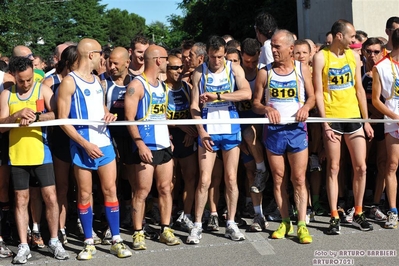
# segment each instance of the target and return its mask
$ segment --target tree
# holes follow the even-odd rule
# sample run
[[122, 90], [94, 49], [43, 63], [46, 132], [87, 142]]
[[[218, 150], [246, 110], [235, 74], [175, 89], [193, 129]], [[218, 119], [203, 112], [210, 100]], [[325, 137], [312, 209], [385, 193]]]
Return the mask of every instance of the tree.
[[143, 34], [146, 28], [145, 25], [145, 19], [138, 15], [129, 13], [125, 10], [121, 11], [120, 9], [111, 9], [106, 11], [105, 18], [107, 22], [108, 41], [112, 43], [115, 46], [119, 46], [128, 47], [132, 38], [138, 34]]
[[47, 56], [51, 54], [57, 44], [67, 41], [78, 41], [82, 38], [89, 37], [98, 40], [102, 45], [108, 42], [106, 22], [104, 18], [105, 10], [105, 5], [100, 5], [98, 0], [6, 0], [0, 2], [0, 6], [2, 14], [0, 17], [0, 51], [7, 54], [11, 54], [12, 48], [17, 45], [28, 45], [34, 53], [39, 53], [43, 56]]
[[168, 47], [174, 48], [176, 47], [180, 47], [182, 41], [190, 38], [188, 33], [183, 30], [182, 29], [184, 19], [182, 16], [172, 15], [168, 17], [168, 22], [170, 23], [169, 34], [169, 43]]
[[178, 7], [184, 11], [185, 16], [180, 29], [181, 32], [186, 32], [190, 37], [204, 42], [210, 35], [220, 35], [229, 34], [239, 40], [249, 37], [255, 38], [255, 32], [253, 28], [255, 16], [261, 11], [266, 11], [273, 15], [276, 19], [280, 28], [284, 28], [297, 33], [297, 29], [296, 0], [282, 0], [278, 1], [268, 0], [263, 1], [255, 0], [182, 0]]

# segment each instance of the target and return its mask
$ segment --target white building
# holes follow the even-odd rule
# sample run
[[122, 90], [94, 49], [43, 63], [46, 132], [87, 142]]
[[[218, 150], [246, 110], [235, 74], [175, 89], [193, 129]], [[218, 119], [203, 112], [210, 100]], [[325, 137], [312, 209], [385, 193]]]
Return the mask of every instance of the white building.
[[297, 0], [298, 34], [298, 38], [309, 38], [316, 42], [324, 43], [326, 33], [330, 30], [333, 23], [339, 19], [344, 19], [350, 21], [354, 25], [356, 30], [362, 30], [366, 32], [369, 37], [383, 37], [387, 38], [385, 31], [385, 25], [388, 18], [394, 16], [399, 16], [399, 0]]

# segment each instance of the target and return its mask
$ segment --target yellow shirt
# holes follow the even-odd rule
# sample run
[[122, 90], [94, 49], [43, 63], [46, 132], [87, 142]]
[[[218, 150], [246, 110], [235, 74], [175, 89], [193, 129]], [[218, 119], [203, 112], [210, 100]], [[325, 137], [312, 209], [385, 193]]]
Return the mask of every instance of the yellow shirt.
[[[47, 133], [45, 127], [18, 127], [10, 130], [9, 139], [9, 149], [10, 165], [27, 166], [40, 165], [53, 162], [47, 141]], [[10, 115], [11, 115], [25, 108], [29, 108], [36, 112], [36, 101], [39, 99], [41, 83], [36, 82], [30, 96], [26, 99], [19, 99], [15, 84], [11, 89], [11, 90], [8, 102]]]
[[357, 118], [361, 117], [360, 113], [358, 100], [356, 95], [355, 82], [355, 77], [356, 61], [352, 51], [348, 49], [345, 52], [343, 57], [338, 57], [334, 54], [330, 52], [329, 47], [322, 50], [325, 60], [325, 65], [323, 69], [323, 91], [325, 110], [325, 114], [327, 118]]

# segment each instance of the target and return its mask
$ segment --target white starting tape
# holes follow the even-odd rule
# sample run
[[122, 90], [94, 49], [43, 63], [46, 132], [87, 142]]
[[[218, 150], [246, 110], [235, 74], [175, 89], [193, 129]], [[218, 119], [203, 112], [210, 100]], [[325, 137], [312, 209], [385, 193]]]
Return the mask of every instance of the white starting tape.
[[[239, 119], [214, 119], [210, 120], [204, 119], [190, 119], [168, 120], [146, 121], [115, 121], [107, 124], [102, 121], [96, 121], [80, 119], [58, 119], [40, 122], [35, 122], [29, 125], [29, 127], [55, 126], [66, 125], [101, 125], [116, 126], [139, 125], [186, 125], [209, 124], [270, 124], [270, 123], [268, 118], [241, 118]], [[373, 123], [399, 123], [399, 120], [377, 119], [354, 119], [310, 117], [305, 121], [308, 123], [321, 123], [325, 122], [346, 123], [362, 123], [366, 122]], [[296, 123], [297, 122], [294, 117], [290, 118], [282, 118], [280, 124]], [[13, 123], [9, 124], [0, 124], [0, 127], [15, 128], [20, 127], [18, 123]]]

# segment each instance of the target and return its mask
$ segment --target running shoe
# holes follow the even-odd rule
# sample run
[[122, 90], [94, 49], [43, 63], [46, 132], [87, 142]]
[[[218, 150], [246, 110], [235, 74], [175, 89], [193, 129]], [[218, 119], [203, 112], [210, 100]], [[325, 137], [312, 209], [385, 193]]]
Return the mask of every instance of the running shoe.
[[174, 230], [168, 227], [165, 227], [163, 232], [160, 235], [160, 242], [163, 243], [164, 243], [169, 246], [178, 245], [180, 244], [180, 242], [179, 238], [174, 235]]
[[275, 231], [272, 234], [272, 238], [275, 239], [281, 239], [288, 235], [292, 234], [294, 233], [294, 229], [292, 223], [292, 221], [288, 224], [284, 222], [281, 222], [279, 228]]
[[180, 228], [185, 231], [188, 232], [192, 231], [191, 230], [194, 226], [193, 222], [186, 216], [182, 215], [184, 216], [180, 223]]
[[340, 234], [341, 227], [340, 224], [340, 219], [339, 219], [332, 217], [330, 220], [330, 224], [328, 230], [327, 228], [326, 234], [331, 235], [335, 235]]
[[103, 236], [102, 241], [101, 239], [101, 244], [106, 245], [112, 245], [112, 235], [109, 227], [108, 227]]
[[297, 231], [297, 235], [301, 244], [307, 244], [312, 243], [312, 237], [309, 232], [307, 227], [305, 226], [299, 226]]
[[26, 261], [32, 257], [32, 256], [28, 245], [24, 244], [26, 245], [19, 244], [18, 246], [18, 250], [17, 254], [13, 259], [12, 263], [15, 264], [24, 264], [28, 262]]
[[119, 258], [124, 258], [132, 256], [132, 253], [126, 246], [123, 242], [124, 241], [120, 239], [120, 240], [112, 244], [111, 248], [110, 249], [110, 253], [115, 255]]
[[41, 232], [38, 232], [32, 231], [31, 238], [31, 245], [32, 249], [37, 248], [44, 248], [45, 246], [44, 242], [40, 233]]
[[191, 230], [189, 235], [186, 240], [186, 243], [189, 244], [198, 244], [200, 241], [202, 237], [202, 228], [201, 228], [194, 226]]
[[388, 217], [386, 222], [384, 226], [385, 228], [390, 229], [396, 229], [398, 224], [398, 214], [396, 214], [392, 212], [389, 211], [387, 214], [388, 214]]
[[133, 250], [146, 250], [145, 237], [144, 232], [142, 229], [141, 231], [137, 231], [132, 235], [133, 241]]
[[258, 214], [256, 214], [253, 220], [253, 222], [249, 229], [250, 232], [260, 232], [268, 227], [269, 225], [264, 215]]
[[95, 244], [90, 244], [85, 242], [83, 250], [78, 254], [77, 259], [80, 260], [88, 260], [92, 259], [92, 256], [96, 254], [96, 249], [94, 245]]
[[219, 222], [218, 215], [211, 215], [209, 219], [208, 220], [207, 227], [207, 231], [219, 231]]
[[353, 218], [352, 224], [360, 229], [360, 230], [365, 231], [369, 231], [373, 230], [373, 226], [368, 222], [365, 216], [364, 212], [363, 212], [359, 214], [355, 214]]
[[70, 256], [69, 254], [64, 248], [59, 240], [57, 240], [56, 243], [52, 244], [54, 243], [49, 242], [48, 247], [49, 251], [55, 256], [53, 257], [59, 260], [65, 260], [70, 258]]
[[370, 210], [369, 217], [369, 218], [373, 219], [377, 221], [383, 221], [387, 220], [387, 216], [382, 212], [378, 206], [375, 206], [373, 205]]
[[5, 241], [0, 241], [0, 257], [2, 258], [11, 257], [13, 255], [12, 251], [8, 248], [4, 242]]
[[237, 225], [237, 224], [234, 223], [227, 227], [226, 226], [225, 237], [226, 237], [231, 239], [235, 241], [238, 241], [245, 240], [245, 237], [243, 233], [242, 234]]

